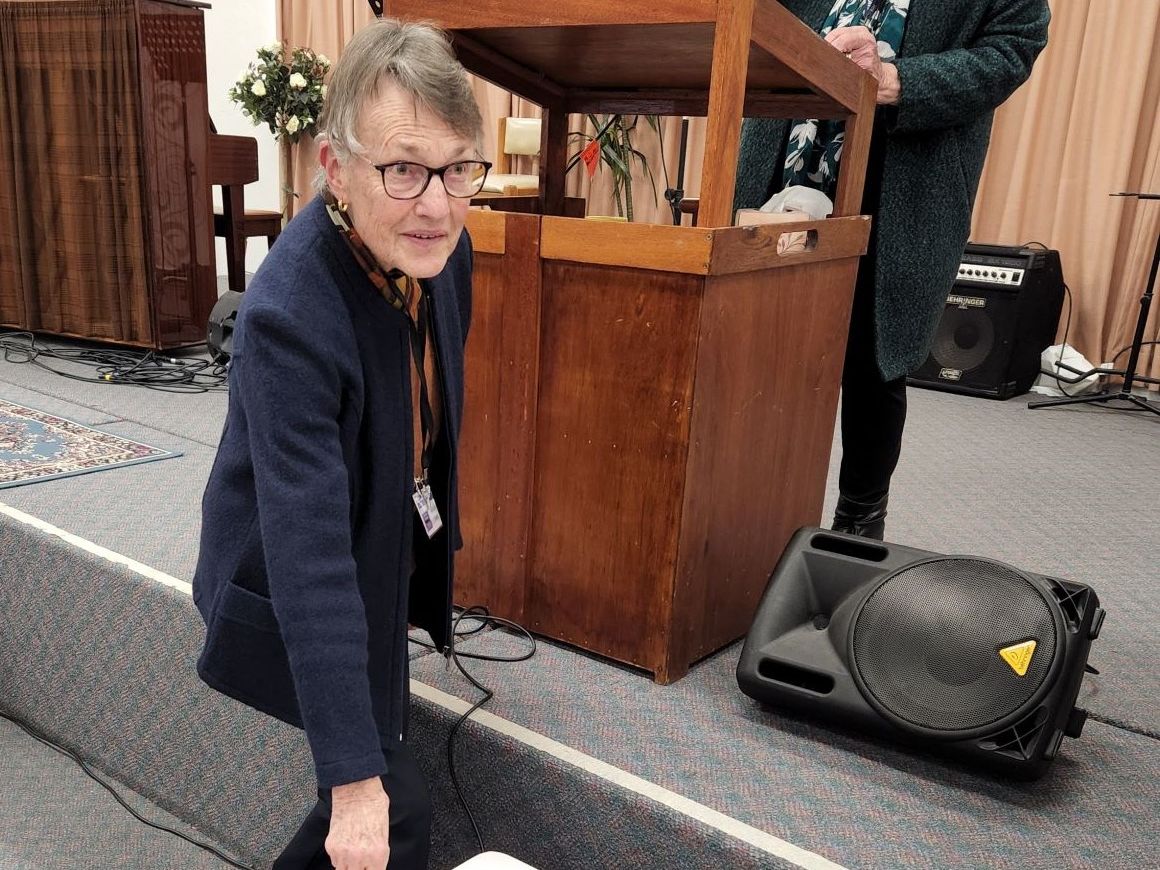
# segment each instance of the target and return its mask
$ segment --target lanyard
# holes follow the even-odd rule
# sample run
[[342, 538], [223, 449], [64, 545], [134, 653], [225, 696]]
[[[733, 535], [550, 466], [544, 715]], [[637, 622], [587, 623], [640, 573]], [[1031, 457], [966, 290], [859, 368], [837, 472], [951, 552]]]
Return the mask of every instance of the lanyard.
[[407, 319], [411, 352], [419, 383], [419, 406], [422, 444], [421, 449], [421, 477], [416, 479], [416, 489], [426, 484], [431, 463], [434, 420], [425, 371], [426, 342], [428, 331], [428, 318], [431, 301], [419, 282], [415, 282], [419, 296], [416, 316], [412, 317], [405, 288], [412, 280], [398, 270], [384, 271], [349, 220], [345, 212], [338, 208], [328, 197], [326, 203], [328, 213], [333, 223], [337, 226], [355, 258], [373, 284], [387, 301]]
[[413, 319], [407, 304], [406, 296], [398, 285], [398, 279], [391, 280], [392, 296], [392, 305], [397, 308], [401, 305], [401, 309], [407, 321], [410, 340], [411, 353], [419, 383], [419, 406], [422, 443], [421, 450], [421, 477], [416, 483], [426, 483], [431, 465], [432, 444], [434, 425], [432, 407], [430, 402], [425, 363], [429, 318], [430, 298], [416, 281], [419, 296], [416, 315]]

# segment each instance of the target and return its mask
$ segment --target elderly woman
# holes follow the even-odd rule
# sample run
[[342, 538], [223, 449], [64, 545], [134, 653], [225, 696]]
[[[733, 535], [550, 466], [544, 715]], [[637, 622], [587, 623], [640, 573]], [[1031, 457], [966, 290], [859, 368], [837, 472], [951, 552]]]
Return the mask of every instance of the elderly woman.
[[384, 868], [426, 868], [431, 808], [425, 784], [405, 743], [409, 699], [407, 623], [425, 628], [441, 650], [449, 645], [454, 543], [457, 539], [456, 442], [462, 416], [464, 344], [470, 320], [472, 253], [464, 223], [470, 197], [480, 190], [489, 165], [480, 159], [481, 118], [465, 76], [444, 35], [430, 27], [384, 20], [365, 28], [349, 43], [334, 71], [320, 128], [320, 194], [291, 222], [254, 278], [239, 309], [234, 337], [228, 416], [204, 498], [201, 552], [192, 588], [208, 629], [198, 673], [213, 688], [305, 731], [314, 760], [320, 799], [274, 867]]
[[[1048, 37], [1048, 0], [781, 0], [785, 6], [878, 81], [876, 114], [862, 210], [874, 218], [869, 248], [858, 274], [842, 381], [842, 457], [834, 529], [880, 539], [884, 534], [889, 485], [900, 456], [906, 412], [906, 375], [924, 362], [967, 241], [973, 205], [989, 141], [994, 110], [1026, 80]], [[736, 198], [737, 207], [757, 207], [781, 187], [797, 183], [833, 194], [843, 141], [842, 124], [801, 121], [794, 124], [749, 119], [744, 126]]]

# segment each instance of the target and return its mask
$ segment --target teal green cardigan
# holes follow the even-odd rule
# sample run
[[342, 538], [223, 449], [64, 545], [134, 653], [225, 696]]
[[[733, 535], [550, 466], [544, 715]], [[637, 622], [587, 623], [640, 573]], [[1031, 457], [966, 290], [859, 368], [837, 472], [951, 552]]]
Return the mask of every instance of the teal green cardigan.
[[[876, 135], [885, 135], [881, 200], [873, 241], [877, 255], [875, 279], [876, 345], [879, 368], [887, 381], [908, 373], [923, 363], [968, 238], [972, 209], [989, 141], [994, 112], [1029, 76], [1035, 59], [1046, 44], [1050, 16], [1047, 0], [911, 0], [906, 31], [896, 63], [901, 85], [901, 101], [897, 107], [880, 108]], [[758, 206], [779, 189], [788, 128], [786, 120], [747, 120], [743, 128], [735, 202], [737, 208]], [[782, 0], [782, 4], [815, 30], [820, 28], [834, 0]]]

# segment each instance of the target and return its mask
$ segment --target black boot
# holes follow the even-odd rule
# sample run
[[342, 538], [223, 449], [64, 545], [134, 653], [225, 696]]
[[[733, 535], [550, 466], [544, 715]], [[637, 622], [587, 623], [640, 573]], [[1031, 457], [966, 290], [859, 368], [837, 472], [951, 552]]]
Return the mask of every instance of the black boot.
[[888, 495], [884, 495], [873, 502], [861, 502], [840, 495], [836, 507], [832, 529], [838, 531], [879, 540], [883, 540]]

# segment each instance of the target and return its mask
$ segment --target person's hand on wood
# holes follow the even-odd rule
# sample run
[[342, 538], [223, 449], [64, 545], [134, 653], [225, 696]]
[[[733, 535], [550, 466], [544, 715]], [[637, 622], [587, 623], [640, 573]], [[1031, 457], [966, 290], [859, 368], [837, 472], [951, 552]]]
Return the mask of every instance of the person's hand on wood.
[[900, 86], [897, 69], [892, 63], [883, 63], [880, 58], [876, 38], [866, 26], [838, 27], [826, 34], [825, 41], [843, 53], [848, 58], [873, 76], [878, 83], [877, 105], [897, 105], [900, 93]]

